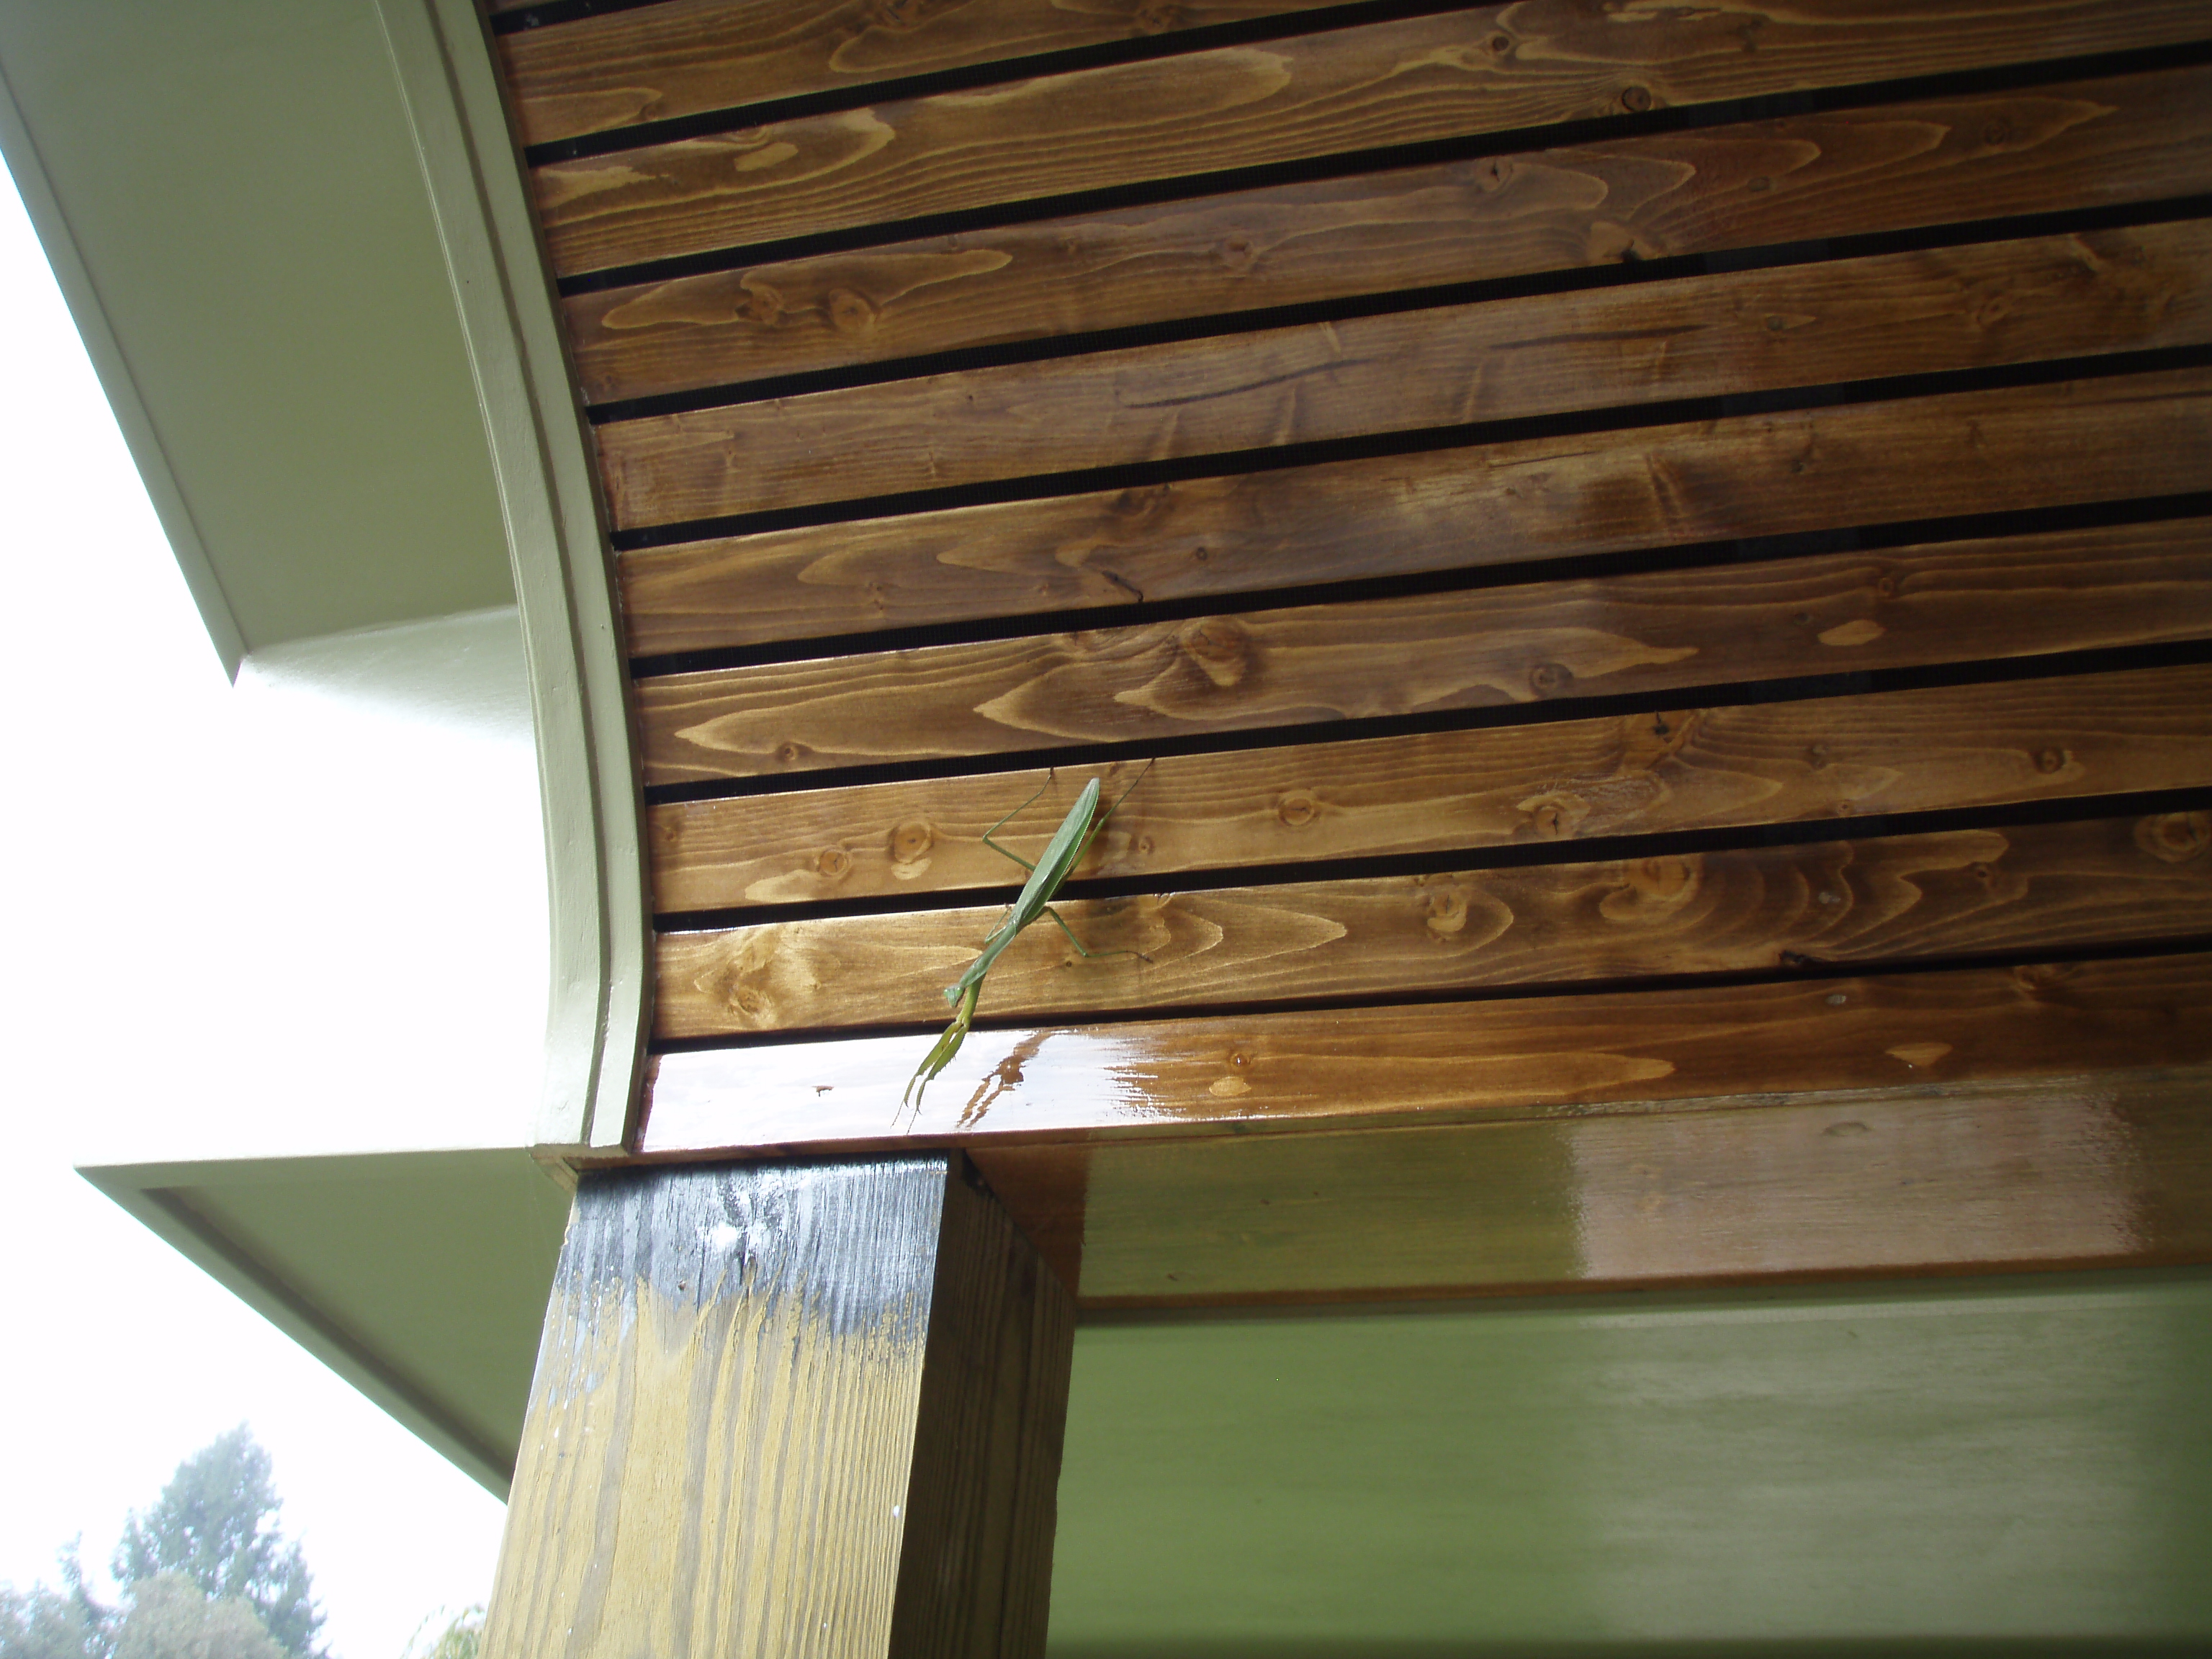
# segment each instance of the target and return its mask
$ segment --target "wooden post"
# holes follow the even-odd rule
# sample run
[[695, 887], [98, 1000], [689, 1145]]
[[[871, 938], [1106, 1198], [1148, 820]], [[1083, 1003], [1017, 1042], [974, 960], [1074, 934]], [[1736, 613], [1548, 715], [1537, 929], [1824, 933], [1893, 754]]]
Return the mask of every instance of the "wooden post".
[[587, 1176], [580, 1185], [548, 1313], [486, 1632], [486, 1659], [830, 1656], [1040, 1656], [1044, 1646], [1055, 1497], [1073, 1336], [1073, 1301], [957, 1152], [877, 1160], [635, 1169]]

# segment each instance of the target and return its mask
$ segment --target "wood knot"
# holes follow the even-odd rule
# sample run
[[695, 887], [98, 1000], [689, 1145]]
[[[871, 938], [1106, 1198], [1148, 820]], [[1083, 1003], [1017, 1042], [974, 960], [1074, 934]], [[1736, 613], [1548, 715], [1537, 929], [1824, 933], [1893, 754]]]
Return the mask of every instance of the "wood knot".
[[2048, 747], [2039, 751], [2034, 758], [2037, 770], [2046, 775], [2054, 775], [2065, 769], [2070, 760], [2070, 752], [2061, 747]]
[[815, 867], [818, 875], [829, 880], [841, 880], [850, 873], [852, 861], [849, 855], [840, 847], [823, 849], [817, 856]]
[[1586, 799], [1571, 793], [1553, 792], [1519, 802], [1516, 808], [1527, 815], [1528, 828], [1537, 840], [1555, 841], [1572, 838], [1592, 809]]
[[2134, 829], [2136, 845], [2158, 860], [2171, 864], [2184, 863], [2200, 856], [2212, 842], [2212, 812], [2195, 811], [2158, 815], [2140, 819]]
[[1253, 264], [1256, 257], [1256, 246], [1249, 235], [1239, 233], [1226, 236], [1217, 246], [1216, 259], [1219, 265], [1229, 270], [1241, 270]]
[[2020, 965], [2012, 971], [2015, 983], [2027, 993], [2035, 994], [2056, 988], [2072, 975], [2075, 970], [2073, 964], [2062, 963], [2042, 963]]
[[1177, 642], [1184, 653], [1215, 686], [1224, 690], [1237, 686], [1244, 679], [1249, 670], [1251, 642], [1244, 629], [1231, 618], [1209, 617], [1188, 623], [1177, 632]]
[[933, 844], [933, 830], [926, 821], [913, 819], [900, 823], [891, 830], [889, 839], [889, 853], [895, 865], [910, 865], [921, 860], [928, 854]]
[[775, 757], [784, 765], [796, 765], [805, 759], [809, 752], [806, 746], [795, 740], [787, 740], [777, 747]]
[[1645, 112], [1653, 106], [1653, 98], [1649, 89], [1640, 85], [1631, 85], [1624, 89], [1620, 95], [1620, 101], [1624, 108], [1632, 112]]
[[1502, 33], [1494, 34], [1489, 38], [1486, 44], [1488, 50], [1494, 57], [1503, 58], [1509, 54], [1512, 48], [1512, 42], [1510, 37]]
[[1176, 27], [1182, 17], [1183, 9], [1177, 0], [1145, 0], [1135, 14], [1134, 21], [1139, 31], [1146, 33], [1158, 33]]
[[749, 288], [739, 313], [746, 321], [758, 326], [771, 326], [780, 322], [784, 308], [781, 295], [775, 289], [766, 287]]
[[1312, 822], [1318, 815], [1318, 805], [1311, 795], [1301, 791], [1294, 791], [1279, 797], [1277, 813], [1280, 821], [1288, 827], [1299, 828]]
[[1620, 885], [1600, 899], [1599, 910], [1608, 921], [1638, 922], [1651, 921], [1654, 911], [1675, 908], [1687, 902], [1701, 885], [1703, 860], [1696, 855], [1673, 855], [1626, 860], [1620, 866]]
[[833, 328], [841, 334], [850, 336], [866, 335], [873, 331], [878, 314], [876, 307], [860, 295], [848, 289], [837, 289], [829, 297], [829, 313]]
[[1574, 677], [1571, 669], [1563, 664], [1554, 661], [1538, 663], [1528, 673], [1528, 683], [1534, 695], [1540, 698], [1557, 695], [1571, 683]]
[[1420, 896], [1425, 927], [1432, 940], [1440, 943], [1465, 930], [1468, 916], [1468, 893], [1464, 887], [1426, 887]]

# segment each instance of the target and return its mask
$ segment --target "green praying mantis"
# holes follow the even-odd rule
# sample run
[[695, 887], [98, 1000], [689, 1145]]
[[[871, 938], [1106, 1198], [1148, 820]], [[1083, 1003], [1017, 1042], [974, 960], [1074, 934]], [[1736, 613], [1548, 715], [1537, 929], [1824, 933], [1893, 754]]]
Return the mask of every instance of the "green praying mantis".
[[909, 1080], [901, 1102], [917, 1109], [927, 1086], [956, 1057], [970, 1028], [985, 976], [1020, 933], [1042, 915], [1052, 918], [1083, 957], [1143, 954], [1133, 951], [1095, 951], [1084, 945], [1051, 902], [1109, 818], [1150, 769], [1150, 763], [1111, 805], [1101, 811], [1102, 781], [1094, 777], [1085, 786], [1035, 865], [996, 842], [995, 833], [1042, 795], [1051, 780], [983, 832], [982, 842], [1030, 872], [1023, 888], [1005, 916], [988, 937], [980, 955], [942, 994], [955, 1009], [953, 1018]]

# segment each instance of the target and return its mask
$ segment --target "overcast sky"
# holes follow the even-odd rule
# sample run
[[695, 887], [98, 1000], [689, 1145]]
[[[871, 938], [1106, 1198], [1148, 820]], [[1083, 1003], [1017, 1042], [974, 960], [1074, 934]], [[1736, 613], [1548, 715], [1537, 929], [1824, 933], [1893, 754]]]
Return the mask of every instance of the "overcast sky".
[[[396, 1656], [426, 1615], [480, 1600], [489, 1589], [502, 1511], [495, 1501], [74, 1175], [71, 1158], [232, 1109], [236, 1087], [228, 1060], [256, 1020], [235, 988], [301, 974], [300, 965], [272, 962], [265, 877], [256, 884], [252, 724], [209, 643], [14, 191], [0, 173], [0, 308], [10, 320], [9, 394], [0, 404], [0, 551], [7, 562], [9, 647], [0, 657], [9, 720], [4, 951], [0, 951], [0, 1082], [14, 1176], [0, 1214], [0, 1254], [10, 1264], [8, 1361], [0, 1372], [9, 1447], [0, 1456], [0, 1582], [54, 1581], [55, 1550], [80, 1533], [88, 1564], [105, 1568], [127, 1510], [150, 1503], [179, 1460], [243, 1419], [272, 1455], [287, 1534], [303, 1541], [338, 1659]], [[507, 1024], [537, 1019], [541, 988], [507, 1012]], [[528, 761], [501, 750], [508, 774]]]

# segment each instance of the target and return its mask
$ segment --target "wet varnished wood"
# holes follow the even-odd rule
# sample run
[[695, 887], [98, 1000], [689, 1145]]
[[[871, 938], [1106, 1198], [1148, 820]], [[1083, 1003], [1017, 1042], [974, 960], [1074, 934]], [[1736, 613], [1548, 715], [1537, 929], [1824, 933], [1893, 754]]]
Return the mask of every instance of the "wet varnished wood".
[[2212, 222], [2185, 222], [1455, 306], [969, 371], [605, 425], [597, 433], [612, 514], [620, 526], [645, 526], [1012, 478], [1483, 422], [2206, 342], [2212, 335]]
[[625, 554], [619, 564], [632, 650], [650, 654], [1263, 589], [1285, 583], [1339, 580], [1954, 515], [2212, 489], [2212, 371], [2191, 369], [1531, 441], [918, 514], [673, 546]]
[[556, 270], [565, 274], [1068, 192], [1680, 105], [2201, 39], [2208, 26], [2194, 0], [2044, 0], [2032, 5], [1989, 3], [1934, 14], [1905, 0], [1811, 0], [1811, 3], [1650, 14], [1632, 27], [1580, 0], [1552, 0], [1376, 24], [842, 111], [545, 167], [534, 176], [537, 204]]
[[978, 1030], [915, 1108], [899, 1096], [928, 1037], [861, 1038], [669, 1053], [653, 1060], [641, 1149], [650, 1156], [699, 1157], [734, 1146], [852, 1150], [896, 1144], [902, 1136], [960, 1141], [975, 1151], [1043, 1139], [1089, 1140], [1643, 1111], [1706, 1098], [1768, 1105], [1841, 1089], [1930, 1091], [1982, 1082], [2126, 1069], [2212, 1064], [2212, 957], [2185, 955], [1629, 992], [1587, 993], [1316, 1012]]
[[[1159, 758], [1097, 840], [1079, 876], [1154, 879], [1198, 871], [2007, 804], [2133, 791], [2212, 787], [2212, 667], [2185, 667], [1753, 705], [1693, 708], [1529, 726]], [[1033, 860], [1089, 775], [1103, 775], [1109, 797], [1129, 785], [1134, 763], [1103, 769], [991, 775], [659, 805], [647, 811], [655, 908], [662, 913], [904, 896], [1004, 886], [1014, 868], [980, 841], [981, 833], [1033, 791], [1044, 793], [997, 839]]]
[[1035, 1659], [1043, 1652], [1054, 1501], [1073, 1328], [1067, 1291], [952, 1153], [870, 1163], [708, 1167], [590, 1175], [580, 1188], [545, 1328], [483, 1650], [501, 1659], [671, 1653], [971, 1654]]
[[1025, 1225], [1079, 1269], [1081, 1305], [1095, 1310], [1329, 1300], [2087, 1266], [2145, 1266], [2212, 1261], [2212, 1125], [2201, 1070], [1835, 1095], [1809, 1102], [1729, 1109], [1370, 1132], [991, 1148], [977, 1156]]
[[534, 145], [643, 121], [655, 121], [1106, 42], [1136, 40], [1310, 9], [1333, 0], [969, 0], [893, 7], [856, 0], [799, 9], [773, 0], [665, 0], [659, 3], [498, 37], [497, 45], [520, 137]]
[[1669, 694], [1696, 685], [2206, 637], [2212, 633], [2212, 520], [2184, 520], [1290, 609], [665, 677], [638, 683], [635, 701], [648, 783], [1038, 750], [1076, 742], [1132, 741], [1629, 693]]
[[2199, 192], [2212, 188], [2212, 70], [2197, 69], [1640, 137], [1007, 227], [582, 294], [563, 301], [579, 377], [591, 401], [635, 398], [1029, 338], [1389, 291]]
[[[1980, 953], [2054, 953], [2136, 941], [2212, 936], [2212, 817], [2196, 812], [1438, 873], [1211, 889], [1060, 906], [1089, 949], [1143, 954], [1084, 959], [1055, 928], [1030, 929], [998, 959], [981, 1002], [988, 1018], [1051, 1020], [1117, 1009], [1194, 1009], [1298, 999], [1391, 997], [1498, 987], [1879, 963]], [[946, 1017], [941, 992], [972, 959], [1004, 911], [981, 907], [661, 934], [656, 951], [655, 1034], [665, 1040], [930, 1022]]]

